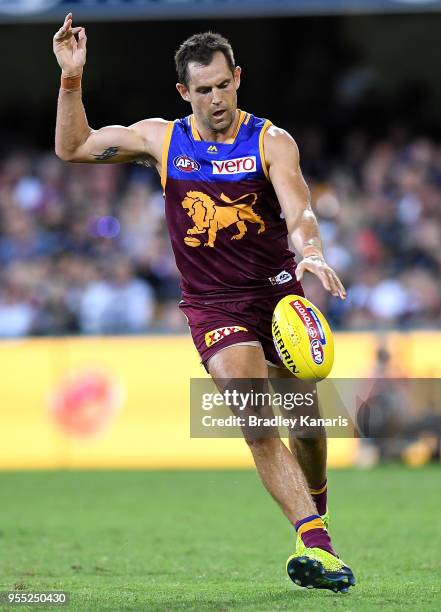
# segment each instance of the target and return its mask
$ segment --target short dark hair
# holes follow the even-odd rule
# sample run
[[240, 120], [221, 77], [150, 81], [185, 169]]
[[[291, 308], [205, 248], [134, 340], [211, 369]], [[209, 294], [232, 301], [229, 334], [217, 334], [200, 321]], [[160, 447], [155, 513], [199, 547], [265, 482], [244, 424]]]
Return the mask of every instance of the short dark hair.
[[211, 63], [213, 56], [216, 52], [222, 52], [231, 71], [234, 72], [235, 64], [233, 50], [229, 41], [220, 34], [209, 31], [192, 35], [182, 43], [175, 54], [175, 63], [179, 82], [188, 85], [188, 63], [193, 62], [206, 66]]

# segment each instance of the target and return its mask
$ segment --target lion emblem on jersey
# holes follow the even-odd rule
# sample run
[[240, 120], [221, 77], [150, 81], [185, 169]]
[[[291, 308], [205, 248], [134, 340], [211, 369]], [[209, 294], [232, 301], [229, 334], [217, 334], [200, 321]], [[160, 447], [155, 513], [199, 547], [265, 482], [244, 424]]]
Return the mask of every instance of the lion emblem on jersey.
[[198, 191], [189, 191], [182, 202], [183, 207], [194, 223], [193, 227], [187, 230], [187, 236], [183, 241], [189, 246], [200, 246], [201, 242], [193, 236], [206, 234], [207, 240], [203, 245], [207, 247], [214, 247], [217, 231], [235, 224], [238, 232], [232, 236], [231, 240], [241, 240], [247, 232], [247, 222], [259, 224], [258, 235], [266, 230], [264, 220], [252, 209], [258, 197], [255, 193], [246, 194], [236, 199], [232, 200], [222, 193], [220, 199], [226, 206], [216, 204], [209, 195]]

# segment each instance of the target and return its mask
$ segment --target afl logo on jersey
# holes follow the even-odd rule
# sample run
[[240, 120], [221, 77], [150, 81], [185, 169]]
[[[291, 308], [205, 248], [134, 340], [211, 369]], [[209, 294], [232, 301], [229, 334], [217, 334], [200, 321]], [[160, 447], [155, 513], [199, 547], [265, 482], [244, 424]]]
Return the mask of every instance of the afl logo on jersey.
[[184, 172], [188, 172], [199, 171], [201, 167], [199, 163], [191, 158], [185, 155], [181, 155], [174, 158], [173, 163], [175, 167], [179, 170]]

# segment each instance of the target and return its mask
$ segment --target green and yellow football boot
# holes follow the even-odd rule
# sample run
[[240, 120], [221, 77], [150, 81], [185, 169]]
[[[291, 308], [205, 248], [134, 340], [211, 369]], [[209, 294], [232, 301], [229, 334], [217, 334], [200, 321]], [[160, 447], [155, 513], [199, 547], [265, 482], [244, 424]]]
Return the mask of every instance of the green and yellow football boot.
[[319, 548], [304, 548], [304, 552], [300, 555], [296, 552], [288, 558], [286, 566], [289, 577], [296, 585], [307, 588], [326, 589], [342, 593], [347, 593], [350, 586], [354, 586], [356, 581], [352, 571], [342, 560], [328, 552]]

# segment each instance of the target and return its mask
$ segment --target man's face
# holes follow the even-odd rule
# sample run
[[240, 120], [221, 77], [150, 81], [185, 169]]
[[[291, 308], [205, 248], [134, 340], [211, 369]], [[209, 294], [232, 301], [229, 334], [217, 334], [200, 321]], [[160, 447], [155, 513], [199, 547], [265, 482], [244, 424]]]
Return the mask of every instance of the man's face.
[[177, 88], [184, 100], [190, 102], [194, 114], [198, 121], [213, 132], [226, 132], [234, 121], [237, 107], [237, 92], [240, 82], [241, 67], [236, 67], [233, 74], [229, 68], [223, 52], [216, 52], [213, 56], [211, 63], [206, 66], [193, 62], [188, 64], [188, 85], [178, 83]]

